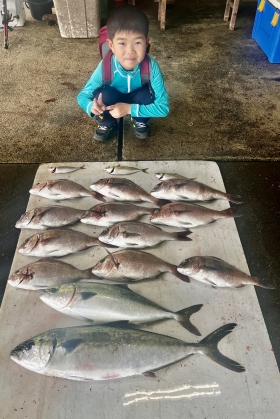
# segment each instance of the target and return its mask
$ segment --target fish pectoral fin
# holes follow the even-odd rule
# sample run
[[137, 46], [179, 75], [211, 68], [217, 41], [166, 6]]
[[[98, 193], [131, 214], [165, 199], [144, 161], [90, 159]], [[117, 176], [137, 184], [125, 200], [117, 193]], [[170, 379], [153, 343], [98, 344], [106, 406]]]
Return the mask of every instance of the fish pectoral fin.
[[115, 193], [112, 193], [111, 191], [111, 196], [115, 197], [116, 198], [120, 198], [120, 196]]
[[87, 300], [97, 295], [97, 293], [91, 292], [81, 292], [80, 295], [82, 300]]
[[94, 216], [98, 219], [100, 219], [106, 215], [106, 211], [89, 211], [89, 214], [94, 214]]
[[211, 285], [216, 288], [217, 286], [215, 283], [207, 278], [204, 278], [204, 282], [205, 282]]
[[127, 290], [129, 289], [127, 285], [125, 284], [112, 284], [113, 287], [116, 287], [120, 289]]
[[49, 208], [45, 208], [44, 210], [39, 213], [41, 214], [38, 214], [38, 211], [36, 208], [35, 213], [37, 215], [39, 215], [40, 219], [41, 218], [52, 209], [50, 206]]
[[127, 183], [123, 182], [119, 181], [121, 182], [116, 182], [110, 183], [110, 187], [112, 188], [116, 187], [125, 186], [126, 184]]
[[129, 320], [118, 320], [120, 321], [115, 321], [106, 323], [107, 326], [114, 327], [121, 327], [126, 326], [124, 327], [129, 327]]
[[82, 339], [71, 339], [58, 346], [58, 348], [63, 348], [65, 352], [65, 356], [66, 355], [74, 351], [84, 340]]
[[138, 237], [142, 235], [139, 233], [132, 233], [124, 231], [123, 234], [123, 236], [127, 238], [130, 237]]
[[151, 378], [158, 378], [154, 372], [150, 371], [145, 371], [147, 372], [142, 373], [143, 376]]
[[172, 186], [176, 189], [180, 189], [181, 187], [185, 187], [186, 186], [186, 182], [181, 182], [183, 183], [179, 183]]

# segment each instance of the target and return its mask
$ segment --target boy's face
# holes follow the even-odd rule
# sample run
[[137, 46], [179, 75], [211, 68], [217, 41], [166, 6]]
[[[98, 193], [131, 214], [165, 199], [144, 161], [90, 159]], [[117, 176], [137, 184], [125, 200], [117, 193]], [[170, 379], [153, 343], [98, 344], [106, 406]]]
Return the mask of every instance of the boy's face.
[[107, 42], [110, 48], [115, 55], [117, 59], [125, 70], [133, 70], [138, 64], [142, 62], [145, 56], [146, 50], [147, 45], [150, 39], [141, 34], [130, 32], [117, 32], [112, 40], [108, 39]]

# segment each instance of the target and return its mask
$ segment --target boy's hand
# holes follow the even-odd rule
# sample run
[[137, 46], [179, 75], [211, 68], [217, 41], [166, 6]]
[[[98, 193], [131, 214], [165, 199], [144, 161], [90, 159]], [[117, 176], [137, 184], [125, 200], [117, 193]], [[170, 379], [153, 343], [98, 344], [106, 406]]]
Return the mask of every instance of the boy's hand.
[[102, 93], [100, 93], [97, 100], [95, 97], [93, 100], [93, 105], [91, 110], [91, 114], [92, 113], [96, 115], [99, 115], [103, 113], [106, 109], [106, 107], [103, 103], [102, 98]]
[[111, 105], [106, 107], [106, 110], [108, 110], [112, 117], [116, 118], [120, 118], [128, 114], [130, 114], [131, 105], [130, 104], [122, 103], [117, 103], [113, 105]]

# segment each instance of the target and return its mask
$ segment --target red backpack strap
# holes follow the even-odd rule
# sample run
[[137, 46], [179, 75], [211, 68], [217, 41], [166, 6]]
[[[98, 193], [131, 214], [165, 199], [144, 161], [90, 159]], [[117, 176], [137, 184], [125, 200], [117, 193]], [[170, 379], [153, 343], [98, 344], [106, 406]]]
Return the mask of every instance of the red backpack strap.
[[141, 63], [140, 68], [142, 85], [148, 84], [150, 81], [150, 59], [147, 53]]
[[107, 29], [107, 26], [103, 26], [99, 31], [99, 50], [101, 58], [104, 58], [105, 54], [108, 51], [109, 47], [106, 42], [106, 41], [109, 37]]
[[102, 67], [102, 71], [103, 85], [109, 85], [111, 84], [113, 80], [112, 73], [112, 62], [111, 64], [112, 56], [113, 54], [111, 50], [109, 50], [106, 55], [103, 59]]

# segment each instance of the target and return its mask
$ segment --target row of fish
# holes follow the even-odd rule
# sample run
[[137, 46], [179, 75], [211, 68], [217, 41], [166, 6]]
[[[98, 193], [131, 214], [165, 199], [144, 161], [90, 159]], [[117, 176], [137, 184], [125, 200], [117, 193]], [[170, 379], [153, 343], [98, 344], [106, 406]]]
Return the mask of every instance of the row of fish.
[[34, 185], [30, 190], [31, 194], [58, 201], [86, 197], [92, 197], [98, 200], [105, 202], [105, 198], [120, 201], [149, 202], [157, 206], [161, 206], [170, 200], [177, 201], [209, 201], [215, 199], [221, 199], [231, 201], [239, 204], [241, 201], [240, 196], [236, 196], [222, 192], [194, 180], [183, 178], [174, 179], [163, 181], [155, 186], [150, 194], [138, 185], [130, 180], [125, 178], [105, 178], [97, 181], [89, 186], [93, 191], [88, 190], [81, 185], [67, 179], [49, 180]]
[[57, 260], [53, 258], [44, 258], [21, 267], [8, 278], [8, 282], [12, 287], [34, 290], [43, 289], [84, 279], [91, 280], [104, 279], [112, 281], [116, 283], [127, 283], [155, 278], [166, 272], [169, 272], [186, 283], [193, 279], [215, 287], [225, 287], [238, 288], [248, 285], [254, 285], [269, 289], [274, 289], [273, 286], [255, 277], [250, 276], [224, 261], [218, 258], [211, 256], [196, 256], [183, 260], [178, 267], [161, 259], [154, 255], [146, 252], [127, 249], [111, 253], [100, 260], [92, 267], [85, 270], [80, 270], [65, 262]]
[[[201, 303], [174, 313], [133, 292], [124, 284], [157, 277], [167, 271], [186, 282], [193, 278], [216, 287], [223, 286], [238, 287], [250, 284], [272, 288], [221, 260], [213, 257], [195, 257], [184, 260], [178, 267], [166, 262], [151, 254], [133, 249], [154, 246], [166, 240], [189, 240], [190, 231], [168, 233], [155, 226], [135, 221], [144, 214], [151, 215], [151, 223], [184, 228], [188, 228], [211, 223], [218, 219], [239, 216], [235, 209], [217, 211], [184, 202], [171, 203], [167, 201], [208, 201], [214, 199], [224, 199], [240, 203], [240, 197], [227, 194], [176, 174], [155, 174], [162, 182], [154, 187], [150, 194], [134, 183], [124, 178], [102, 179], [89, 186], [93, 192], [69, 180], [49, 180], [33, 186], [29, 193], [58, 201], [89, 196], [104, 202], [86, 211], [65, 207], [38, 207], [24, 214], [17, 223], [17, 228], [32, 228], [39, 229], [58, 228], [35, 234], [26, 240], [19, 249], [21, 254], [44, 258], [18, 269], [8, 280], [9, 284], [16, 287], [35, 290], [42, 289], [41, 300], [53, 308], [63, 313], [91, 323], [92, 325], [50, 330], [24, 342], [12, 350], [11, 357], [15, 362], [37, 373], [76, 380], [106, 380], [141, 374], [154, 378], [157, 370], [173, 364], [193, 354], [204, 354], [219, 364], [235, 372], [245, 372], [244, 367], [221, 354], [217, 348], [218, 342], [235, 328], [235, 323], [227, 324], [212, 332], [198, 343], [187, 343], [175, 338], [137, 329], [143, 324], [171, 319], [175, 320], [192, 333], [199, 336], [201, 332], [190, 322], [190, 317], [202, 308]], [[110, 253], [90, 268], [83, 270], [48, 256], [63, 256], [97, 245], [129, 248]], [[79, 221], [84, 223], [108, 227], [96, 238], [76, 231], [59, 228]], [[104, 169], [108, 174], [123, 175], [148, 170], [118, 165]], [[85, 167], [52, 167], [51, 173], [68, 173]], [[122, 201], [149, 202], [161, 208], [144, 208]], [[122, 202], [105, 202], [109, 199]], [[112, 283], [104, 284], [104, 279]]]
[[187, 203], [173, 203], [167, 204], [158, 209], [139, 206], [131, 203], [113, 202], [109, 202], [95, 205], [88, 210], [83, 210], [65, 206], [47, 206], [37, 207], [27, 212], [20, 217], [16, 224], [16, 228], [41, 229], [63, 227], [80, 221], [85, 224], [108, 227], [119, 222], [138, 220], [143, 215], [151, 215], [150, 219], [151, 223], [184, 228], [191, 228], [212, 223], [219, 219], [237, 217], [242, 216], [234, 208], [230, 208], [220, 211], [215, 210], [195, 204]]

